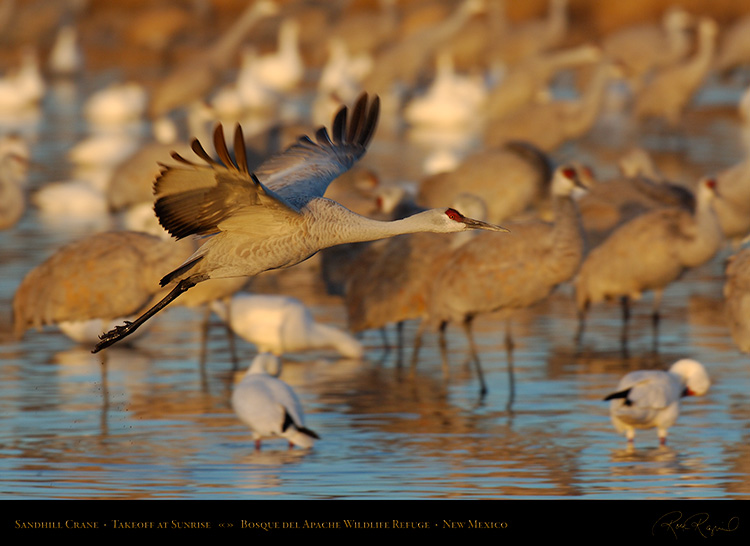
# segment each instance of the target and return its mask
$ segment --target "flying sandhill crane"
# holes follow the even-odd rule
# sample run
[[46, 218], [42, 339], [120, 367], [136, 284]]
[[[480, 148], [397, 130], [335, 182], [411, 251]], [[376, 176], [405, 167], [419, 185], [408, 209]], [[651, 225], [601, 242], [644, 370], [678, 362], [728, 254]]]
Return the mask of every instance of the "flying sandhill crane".
[[492, 238], [479, 234], [463, 245], [443, 261], [445, 266], [434, 276], [428, 296], [425, 315], [416, 336], [412, 366], [416, 364], [424, 330], [439, 328], [443, 364], [447, 367], [445, 332], [448, 323], [461, 323], [469, 341], [470, 360], [474, 362], [479, 376], [482, 395], [487, 391], [472, 334], [472, 324], [478, 314], [503, 311], [506, 319], [506, 345], [511, 394], [509, 407], [513, 398], [512, 354], [513, 348], [510, 319], [514, 311], [528, 307], [545, 299], [557, 285], [570, 279], [577, 271], [584, 252], [584, 243], [581, 224], [574, 200], [575, 191], [581, 184], [575, 170], [566, 166], [557, 168], [550, 189], [553, 196], [554, 222], [551, 224], [539, 221], [519, 222], [513, 225], [508, 236]]
[[704, 395], [710, 387], [710, 381], [704, 366], [696, 360], [682, 359], [674, 363], [668, 371], [654, 370], [640, 370], [629, 373], [622, 378], [614, 392], [603, 399], [610, 402], [610, 411], [611, 419], [617, 431], [624, 432], [629, 443], [634, 441], [635, 429], [645, 429], [656, 428], [661, 446], [666, 444], [668, 428], [675, 423], [679, 415], [681, 397], [693, 395]]
[[664, 69], [654, 76], [637, 95], [634, 107], [634, 114], [638, 119], [651, 118], [663, 118], [671, 125], [679, 124], [683, 112], [695, 93], [699, 89], [711, 67], [714, 55], [716, 35], [718, 31], [717, 24], [709, 18], [702, 18], [698, 24], [698, 40], [697, 49], [694, 55], [682, 62]]
[[726, 312], [732, 338], [742, 353], [750, 353], [750, 249], [745, 248], [730, 257], [726, 270], [726, 280], [724, 286], [724, 296]]
[[284, 152], [268, 159], [254, 173], [248, 170], [241, 127], [236, 127], [234, 148], [236, 161], [229, 154], [221, 125], [214, 132], [215, 148], [222, 162], [215, 160], [208, 155], [198, 141], [193, 141], [193, 150], [206, 164], [193, 163], [175, 154], [180, 164], [166, 167], [155, 183], [155, 212], [163, 227], [177, 239], [192, 235], [206, 236], [203, 245], [182, 265], [163, 277], [159, 283], [163, 286], [176, 283], [164, 299], [137, 319], [103, 334], [93, 351], [97, 352], [125, 337], [184, 292], [199, 283], [216, 278], [252, 276], [267, 270], [290, 267], [310, 257], [321, 249], [340, 244], [379, 239], [410, 232], [456, 232], [472, 229], [506, 231], [501, 227], [465, 217], [453, 209], [432, 209], [401, 220], [386, 222], [360, 216], [323, 196], [330, 182], [353, 165], [365, 152], [374, 132], [379, 112], [379, 100], [376, 96], [368, 108], [368, 97], [363, 93], [352, 110], [351, 123], [347, 126], [348, 109], [344, 106], [334, 118], [332, 137], [324, 127], [316, 132], [316, 142], [304, 136]]
[[659, 308], [664, 289], [681, 275], [686, 269], [696, 267], [710, 260], [718, 250], [723, 240], [721, 229], [713, 207], [714, 200], [717, 195], [717, 185], [715, 179], [702, 180], [698, 187], [696, 209], [693, 214], [682, 208], [661, 208], [643, 214], [622, 225], [587, 256], [575, 281], [576, 300], [579, 316], [577, 343], [581, 343], [586, 314], [591, 304], [619, 297], [623, 308], [622, 348], [626, 352], [628, 323], [630, 312], [630, 300], [639, 298], [644, 291], [654, 291], [652, 319], [655, 347], [658, 339]]
[[304, 416], [301, 404], [296, 394], [290, 386], [278, 377], [281, 371], [281, 363], [278, 356], [268, 353], [260, 353], [255, 357], [246, 373], [234, 389], [231, 400], [232, 406], [237, 416], [251, 429], [256, 449], [260, 450], [262, 438], [286, 438], [290, 448], [296, 445], [302, 448], [311, 448], [319, 437], [316, 433], [304, 426]]

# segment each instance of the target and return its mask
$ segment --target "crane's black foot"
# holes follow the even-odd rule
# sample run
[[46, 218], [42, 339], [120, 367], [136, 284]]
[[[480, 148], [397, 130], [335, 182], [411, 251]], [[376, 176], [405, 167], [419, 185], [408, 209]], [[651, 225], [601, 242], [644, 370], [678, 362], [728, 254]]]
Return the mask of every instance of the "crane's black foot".
[[133, 323], [130, 321], [124, 321], [124, 324], [116, 326], [111, 330], [99, 336], [100, 341], [91, 352], [96, 353], [103, 349], [108, 347], [125, 337], [131, 332]]

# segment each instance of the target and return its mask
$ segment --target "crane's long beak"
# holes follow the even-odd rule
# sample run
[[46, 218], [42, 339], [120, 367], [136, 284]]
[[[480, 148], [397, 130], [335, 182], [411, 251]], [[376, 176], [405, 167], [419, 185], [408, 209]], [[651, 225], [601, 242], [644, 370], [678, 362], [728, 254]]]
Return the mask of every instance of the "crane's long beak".
[[490, 231], [503, 232], [510, 232], [510, 230], [500, 226], [477, 220], [470, 218], [464, 218], [463, 221], [469, 229], [481, 229]]

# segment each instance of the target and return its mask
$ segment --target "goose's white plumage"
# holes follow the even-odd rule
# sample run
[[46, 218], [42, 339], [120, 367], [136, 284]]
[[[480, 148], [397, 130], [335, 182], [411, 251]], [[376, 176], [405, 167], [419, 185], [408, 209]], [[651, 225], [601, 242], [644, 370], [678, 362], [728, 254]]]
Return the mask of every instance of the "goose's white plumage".
[[286, 438], [291, 445], [296, 445], [302, 448], [311, 448], [318, 435], [304, 426], [304, 416], [301, 404], [296, 394], [288, 384], [277, 377], [281, 370], [281, 364], [278, 357], [269, 353], [259, 353], [254, 359], [248, 370], [233, 391], [231, 402], [236, 414], [251, 430], [258, 450], [262, 439], [275, 437]]
[[37, 108], [46, 91], [46, 85], [42, 76], [36, 52], [32, 49], [25, 49], [22, 53], [21, 65], [14, 71], [0, 78], [0, 112], [15, 114], [25, 110]]
[[117, 83], [95, 91], [86, 101], [83, 107], [84, 117], [93, 124], [118, 124], [138, 120], [146, 113], [148, 102], [148, 94], [143, 86], [135, 82], [130, 82]]
[[641, 370], [629, 373], [622, 378], [615, 391], [604, 399], [610, 401], [610, 413], [613, 424], [618, 432], [624, 432], [629, 442], [634, 441], [635, 429], [643, 429], [656, 428], [661, 445], [665, 444], [668, 430], [676, 421], [679, 415], [681, 398], [690, 395], [704, 395], [711, 384], [708, 375], [702, 364], [692, 359], [681, 359], [674, 363], [668, 371], [652, 370]]
[[311, 311], [300, 301], [292, 297], [273, 294], [237, 294], [227, 303], [218, 301], [212, 302], [212, 309], [239, 336], [258, 347], [261, 352], [268, 352], [279, 356], [285, 353], [320, 348], [332, 348], [345, 357], [357, 359], [363, 356], [363, 345], [350, 334], [333, 326], [315, 321]]
[[248, 170], [243, 134], [239, 125], [235, 133], [234, 148], [236, 159], [230, 156], [221, 125], [214, 131], [214, 142], [220, 161], [213, 159], [196, 140], [191, 148], [205, 164], [193, 163], [173, 153], [178, 165], [166, 166], [154, 184], [156, 214], [163, 227], [173, 236], [179, 239], [190, 235], [206, 236], [203, 245], [181, 266], [161, 279], [162, 287], [176, 282], [171, 292], [159, 303], [136, 320], [103, 334], [94, 353], [122, 339], [188, 289], [211, 278], [253, 276], [266, 270], [290, 267], [308, 258], [320, 250], [334, 245], [381, 239], [403, 233], [428, 231], [448, 233], [476, 229], [507, 231], [503, 228], [465, 217], [452, 209], [432, 209], [401, 220], [389, 222], [370, 219], [356, 214], [334, 201], [323, 197], [330, 182], [349, 169], [365, 152], [374, 132], [379, 112], [379, 100], [376, 96], [368, 107], [368, 96], [364, 94], [357, 100], [347, 124], [348, 109], [344, 106], [334, 118], [331, 134], [323, 127], [315, 133], [315, 141], [305, 135], [282, 153], [268, 159], [254, 173]]

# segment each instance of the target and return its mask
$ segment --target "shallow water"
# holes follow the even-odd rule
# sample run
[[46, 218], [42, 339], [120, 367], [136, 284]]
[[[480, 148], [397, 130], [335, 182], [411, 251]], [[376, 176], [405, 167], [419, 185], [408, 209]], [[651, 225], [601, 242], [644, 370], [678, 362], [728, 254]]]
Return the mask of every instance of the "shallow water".
[[[322, 438], [311, 451], [289, 450], [285, 442], [268, 442], [256, 453], [247, 430], [228, 406], [233, 377], [226, 338], [215, 317], [206, 365], [199, 366], [200, 312], [177, 307], [162, 314], [139, 348], [110, 348], [106, 365], [85, 346], [77, 346], [54, 328], [28, 332], [22, 341], [10, 338], [10, 301], [24, 274], [65, 243], [110, 223], [86, 224], [48, 221], [31, 206], [19, 225], [0, 234], [3, 255], [0, 282], [3, 330], [0, 346], [0, 490], [4, 498], [34, 499], [749, 499], [750, 366], [732, 342], [722, 316], [723, 253], [709, 264], [689, 273], [665, 292], [658, 352], [652, 352], [648, 296], [635, 307], [628, 358], [619, 351], [620, 310], [614, 305], [593, 308], [580, 353], [573, 344], [576, 321], [569, 286], [563, 286], [548, 300], [514, 319], [514, 397], [511, 407], [503, 322], [492, 316], [478, 318], [475, 330], [490, 394], [480, 400], [474, 371], [462, 363], [466, 348], [460, 329], [449, 329], [450, 375], [444, 376], [435, 336], [428, 337], [415, 377], [396, 363], [395, 351], [384, 352], [378, 331], [365, 333], [366, 357], [363, 361], [341, 360], [327, 351], [286, 356], [282, 376], [300, 395], [309, 424]], [[705, 397], [686, 400], [666, 446], [659, 446], [654, 431], [639, 432], [633, 449], [612, 428], [604, 398], [625, 372], [644, 367], [663, 368], [685, 355], [705, 362], [714, 385]], [[670, 139], [653, 132], [642, 135], [652, 150], [673, 158], [676, 171], [693, 179], [740, 159], [737, 119], [708, 105], [696, 116], [689, 135]], [[70, 97], [58, 89], [49, 96], [37, 124], [22, 126], [33, 145], [32, 188], [68, 176], [64, 153], [87, 129], [74, 117], [84, 91]], [[280, 274], [272, 285], [307, 302], [318, 319], [343, 327], [346, 320], [339, 299], [320, 295], [314, 263]], [[386, 130], [366, 160], [397, 180], [412, 180], [425, 146], [394, 139]], [[581, 143], [564, 147], [556, 157], [589, 157], [598, 168], [611, 168], [607, 146], [620, 146], [611, 126], [603, 125]], [[256, 351], [249, 344], [238, 341], [242, 362], [248, 363]], [[406, 325], [406, 340], [411, 340], [417, 324]], [[716, 96], [740, 91], [718, 87]]]

